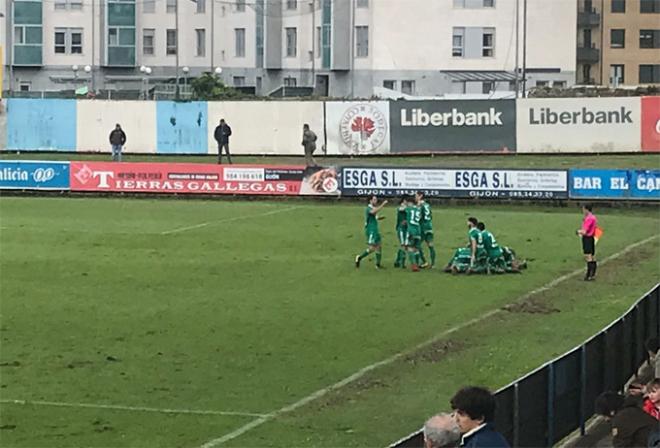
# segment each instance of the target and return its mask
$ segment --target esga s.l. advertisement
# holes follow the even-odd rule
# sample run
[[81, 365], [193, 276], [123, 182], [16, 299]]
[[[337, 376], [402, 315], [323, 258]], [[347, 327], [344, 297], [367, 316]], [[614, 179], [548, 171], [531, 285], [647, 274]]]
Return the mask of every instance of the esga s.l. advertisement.
[[344, 167], [341, 171], [341, 193], [346, 196], [366, 196], [374, 194], [384, 196], [400, 196], [422, 190], [427, 196], [440, 197], [464, 197], [509, 199], [559, 199], [568, 197], [567, 171], [561, 170], [486, 170], [464, 169], [402, 168], [382, 168]]
[[70, 182], [72, 191], [155, 193], [215, 194], [244, 195], [339, 195], [339, 186], [336, 169], [332, 167], [323, 168], [319, 167], [307, 168], [298, 166], [236, 165], [227, 166], [198, 164], [79, 162], [71, 162]]

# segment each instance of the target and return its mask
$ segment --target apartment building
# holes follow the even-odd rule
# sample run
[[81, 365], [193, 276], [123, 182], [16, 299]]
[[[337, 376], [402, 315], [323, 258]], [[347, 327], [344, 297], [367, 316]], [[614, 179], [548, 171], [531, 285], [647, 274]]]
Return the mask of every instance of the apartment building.
[[579, 0], [578, 12], [577, 83], [604, 85], [609, 87], [660, 84], [660, 0]]
[[222, 80], [229, 85], [254, 87], [257, 94], [270, 94], [285, 86], [305, 87], [310, 92], [337, 97], [371, 97], [379, 87], [412, 95], [433, 95], [513, 91], [516, 67], [526, 67], [526, 85], [570, 85], [576, 80], [576, 0], [171, 0], [6, 0], [0, 10], [0, 38], [4, 51], [4, 90], [67, 90], [86, 82], [94, 89], [139, 89], [147, 76], [152, 84], [221, 69]]

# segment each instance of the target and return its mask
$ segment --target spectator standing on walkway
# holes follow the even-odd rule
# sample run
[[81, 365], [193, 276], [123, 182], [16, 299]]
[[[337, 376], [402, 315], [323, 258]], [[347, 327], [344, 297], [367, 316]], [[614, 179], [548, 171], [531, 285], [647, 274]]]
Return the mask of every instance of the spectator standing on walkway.
[[222, 153], [223, 149], [225, 150], [229, 164], [232, 164], [231, 157], [229, 149], [229, 138], [232, 134], [231, 127], [226, 123], [224, 119], [221, 119], [218, 126], [215, 129], [214, 133], [214, 137], [218, 145], [218, 164], [222, 164]]
[[115, 127], [111, 132], [109, 136], [109, 141], [111, 145], [112, 151], [112, 160], [121, 162], [122, 150], [123, 146], [126, 141], [126, 136], [119, 123], [117, 123]]
[[595, 404], [595, 412], [609, 420], [611, 425], [612, 443], [615, 448], [632, 447], [647, 447], [652, 433], [657, 430], [658, 424], [657, 420], [645, 413], [640, 404], [640, 398], [633, 396], [626, 397], [614, 392], [604, 392], [597, 397]]
[[584, 279], [586, 281], [590, 281], [595, 279], [597, 264], [595, 256], [595, 236], [597, 225], [597, 220], [595, 216], [592, 212], [592, 206], [589, 204], [585, 204], [582, 208], [584, 216], [583, 222], [581, 228], [577, 230], [577, 234], [581, 236], [583, 252], [587, 266], [587, 270]]
[[495, 406], [495, 401], [493, 396], [487, 389], [480, 387], [465, 387], [457, 392], [450, 400], [451, 406], [454, 411], [454, 415], [460, 431], [462, 435], [460, 447], [474, 447], [507, 448], [510, 446], [503, 436], [497, 432], [491, 422], [494, 418]]
[[313, 157], [313, 154], [316, 149], [316, 143], [317, 137], [315, 133], [310, 129], [309, 124], [304, 124], [303, 127], [302, 146], [304, 147], [305, 161], [307, 167], [313, 166], [317, 166], [317, 165]]
[[432, 417], [425, 423], [423, 431], [424, 437], [424, 444], [425, 448], [443, 448], [456, 447], [460, 438], [460, 432], [455, 420], [450, 414], [442, 413]]

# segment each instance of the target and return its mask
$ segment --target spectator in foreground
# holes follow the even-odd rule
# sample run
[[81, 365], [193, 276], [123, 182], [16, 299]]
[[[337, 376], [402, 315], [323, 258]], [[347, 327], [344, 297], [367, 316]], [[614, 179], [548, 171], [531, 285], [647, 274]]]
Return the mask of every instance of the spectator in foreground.
[[646, 385], [646, 393], [643, 405], [643, 410], [648, 414], [660, 422], [660, 378], [655, 378]]
[[424, 435], [424, 442], [425, 448], [445, 448], [456, 447], [460, 438], [460, 432], [454, 418], [449, 414], [443, 413], [432, 417], [425, 423], [423, 431]]
[[657, 338], [650, 338], [645, 341], [645, 347], [648, 353], [649, 357], [649, 361], [652, 366], [654, 366], [654, 378], [660, 378], [660, 340]]
[[112, 161], [121, 161], [122, 148], [126, 141], [126, 136], [119, 123], [117, 123], [115, 127], [111, 132], [109, 136], [109, 141], [111, 145], [112, 149]]
[[316, 143], [317, 137], [315, 133], [310, 129], [309, 124], [304, 124], [303, 127], [302, 146], [304, 147], [305, 161], [307, 167], [313, 166], [317, 165], [313, 157], [313, 154], [316, 149]]
[[214, 129], [214, 137], [218, 145], [218, 164], [222, 164], [222, 153], [223, 149], [225, 150], [229, 164], [232, 164], [231, 157], [229, 150], [229, 138], [232, 134], [231, 127], [226, 123], [224, 119], [221, 119], [218, 126]]
[[658, 423], [654, 418], [644, 412], [640, 405], [640, 401], [637, 397], [631, 396], [626, 397], [614, 392], [604, 392], [597, 397], [595, 404], [595, 412], [609, 420], [611, 425], [612, 443], [615, 448], [624, 447], [647, 447], [652, 433], [656, 431]]
[[460, 446], [465, 447], [487, 447], [494, 448], [509, 447], [508, 443], [501, 434], [496, 431], [491, 423], [494, 417], [495, 407], [495, 401], [493, 396], [487, 389], [479, 387], [465, 387], [460, 390], [451, 398], [450, 403], [454, 411], [454, 415], [460, 431], [462, 435]]

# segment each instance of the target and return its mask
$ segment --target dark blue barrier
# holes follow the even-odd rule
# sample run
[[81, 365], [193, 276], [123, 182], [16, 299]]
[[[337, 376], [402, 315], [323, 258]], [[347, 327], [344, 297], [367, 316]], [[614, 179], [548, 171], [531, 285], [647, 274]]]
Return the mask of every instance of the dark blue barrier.
[[602, 170], [574, 169], [569, 171], [570, 177], [570, 199], [597, 199], [648, 200], [660, 200], [660, 170]]
[[0, 189], [20, 189], [43, 190], [69, 190], [70, 186], [69, 169], [69, 162], [26, 161], [12, 161], [2, 160], [0, 163]]
[[[599, 394], [608, 390], [621, 391], [626, 383], [637, 371], [647, 358], [643, 342], [650, 337], [660, 337], [660, 284], [656, 284], [654, 288], [637, 301], [626, 313], [596, 335], [577, 347], [495, 392], [496, 409], [494, 422], [496, 427], [513, 447], [551, 447], [577, 429], [584, 434], [585, 422], [594, 414], [594, 401]], [[392, 444], [389, 448], [420, 448], [424, 446], [423, 432], [419, 430]]]

